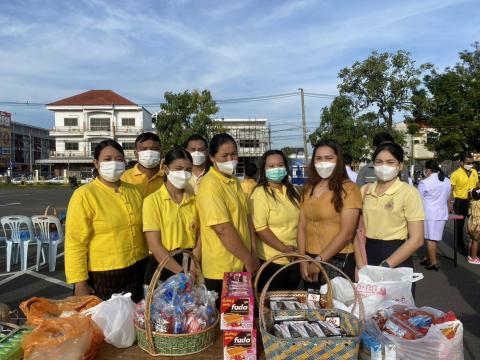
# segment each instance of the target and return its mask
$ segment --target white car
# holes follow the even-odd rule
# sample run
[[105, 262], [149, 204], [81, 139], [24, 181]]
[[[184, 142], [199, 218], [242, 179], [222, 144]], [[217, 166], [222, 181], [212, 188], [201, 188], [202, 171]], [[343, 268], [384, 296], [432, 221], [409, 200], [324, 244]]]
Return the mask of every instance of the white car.
[[92, 181], [93, 181], [94, 178], [93, 177], [89, 177], [87, 178], [81, 179], [81, 184], [86, 184]]
[[47, 180], [47, 183], [54, 184], [64, 184], [65, 182], [64, 178], [62, 177], [64, 176], [59, 176], [61, 177], [55, 177], [51, 179]]

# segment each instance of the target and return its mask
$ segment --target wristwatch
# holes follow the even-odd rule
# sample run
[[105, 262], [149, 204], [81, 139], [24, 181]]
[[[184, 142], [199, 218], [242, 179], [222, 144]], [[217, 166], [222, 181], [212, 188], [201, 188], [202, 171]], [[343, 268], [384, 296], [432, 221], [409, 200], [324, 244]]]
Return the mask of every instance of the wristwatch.
[[322, 261], [323, 261], [322, 257], [319, 255], [315, 257], [315, 260]]
[[386, 261], [388, 260], [383, 260], [380, 264], [381, 267], [391, 268], [390, 264]]

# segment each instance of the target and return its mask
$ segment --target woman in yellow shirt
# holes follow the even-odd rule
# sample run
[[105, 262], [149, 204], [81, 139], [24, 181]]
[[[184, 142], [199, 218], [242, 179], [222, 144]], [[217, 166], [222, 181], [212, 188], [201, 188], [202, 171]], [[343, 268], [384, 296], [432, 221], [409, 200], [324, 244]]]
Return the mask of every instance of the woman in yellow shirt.
[[[143, 209], [143, 228], [151, 254], [145, 276], [145, 284], [149, 283], [159, 263], [172, 251], [178, 249], [187, 249], [191, 250], [195, 247], [194, 253], [198, 258], [200, 248], [196, 247], [198, 231], [198, 218], [194, 194], [184, 190], [192, 175], [192, 158], [189, 152], [180, 148], [168, 152], [165, 157], [166, 173], [164, 183], [159, 190], [150, 195], [144, 200]], [[173, 273], [178, 273], [182, 271], [182, 266], [177, 262], [182, 261], [182, 253], [174, 259], [170, 260], [162, 274], [161, 279], [166, 279]]]
[[215, 290], [220, 294], [224, 272], [232, 272], [241, 271], [245, 268], [248, 272], [255, 272], [258, 267], [258, 260], [255, 254], [253, 241], [254, 231], [251, 222], [246, 198], [241, 188], [239, 181], [234, 175], [238, 160], [238, 152], [236, 142], [229, 134], [222, 133], [216, 135], [211, 139], [209, 152], [210, 160], [213, 164], [209, 171], [203, 178], [197, 197], [197, 205], [200, 219], [202, 264], [202, 269], [205, 279], [205, 284], [209, 290]]
[[142, 230], [142, 196], [134, 185], [121, 182], [120, 178], [125, 170], [125, 159], [122, 147], [113, 140], [105, 140], [98, 144], [94, 152], [94, 165], [99, 175], [94, 181], [77, 189], [72, 196], [68, 206], [66, 225], [65, 254], [65, 270], [67, 283], [75, 284], [74, 295], [94, 294], [104, 300], [109, 299], [113, 293], [131, 292], [133, 301], [139, 301], [143, 296], [143, 279], [147, 261], [148, 251]]
[[[366, 185], [361, 189], [364, 194], [363, 215], [367, 240], [366, 245], [367, 264], [388, 267], [413, 267], [412, 256], [416, 250], [422, 246], [424, 241], [424, 211], [421, 196], [416, 188], [400, 181], [398, 175], [403, 168], [403, 150], [397, 143], [385, 143], [377, 147], [373, 155], [374, 171], [378, 181]], [[360, 269], [365, 263], [357, 251], [357, 264]]]
[[[328, 262], [342, 270], [353, 280], [355, 272], [355, 262], [353, 241], [362, 204], [361, 193], [354, 183], [349, 180], [344, 163], [341, 149], [335, 141], [322, 140], [315, 146], [309, 167], [308, 180], [304, 190], [301, 206], [298, 235], [298, 249], [300, 254], [306, 254]], [[305, 282], [305, 289], [318, 287], [319, 277], [319, 269], [313, 264], [301, 263], [301, 274]], [[331, 278], [339, 276], [333, 269], [326, 267], [327, 272]]]
[[[300, 196], [288, 179], [287, 159], [281, 150], [268, 150], [262, 157], [259, 173], [259, 182], [249, 198], [249, 204], [254, 226], [257, 236], [257, 251], [259, 259], [263, 262], [279, 254], [296, 252]], [[296, 290], [299, 284], [300, 274], [298, 266], [292, 266], [278, 275], [270, 285], [270, 290]], [[263, 272], [259, 281], [259, 291], [263, 288], [266, 282], [276, 271], [289, 262], [288, 258], [281, 258], [268, 265]]]

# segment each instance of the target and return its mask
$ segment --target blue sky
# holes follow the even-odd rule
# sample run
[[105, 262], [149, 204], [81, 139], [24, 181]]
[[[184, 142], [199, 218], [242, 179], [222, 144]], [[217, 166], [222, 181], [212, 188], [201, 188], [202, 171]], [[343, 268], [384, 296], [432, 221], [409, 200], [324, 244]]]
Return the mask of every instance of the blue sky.
[[[182, 91], [186, 89], [210, 89], [216, 99], [224, 99], [292, 92], [301, 87], [310, 92], [337, 94], [337, 74], [340, 69], [366, 57], [373, 50], [384, 51], [409, 50], [417, 63], [432, 62], [440, 69], [456, 63], [459, 52], [480, 39], [480, 1], [474, 0], [334, 1], [308, 0], [286, 1], [218, 1], [172, 0], [101, 1], [93, 0], [57, 1], [40, 0], [36, 1], [0, 1], [0, 101], [23, 101], [47, 103], [91, 89], [111, 89], [138, 103], [160, 103], [165, 91]], [[297, 97], [271, 101], [221, 105], [220, 117], [268, 117], [274, 130], [290, 129], [292, 124], [300, 123], [300, 103]], [[53, 114], [42, 107], [0, 105], [0, 110], [13, 112], [13, 120], [45, 127], [53, 127]], [[327, 99], [306, 98], [306, 110], [309, 129], [313, 129], [318, 122], [321, 108], [329, 103]], [[277, 146], [302, 144], [299, 130], [274, 133], [273, 144]], [[149, 107], [152, 113], [157, 107]]]

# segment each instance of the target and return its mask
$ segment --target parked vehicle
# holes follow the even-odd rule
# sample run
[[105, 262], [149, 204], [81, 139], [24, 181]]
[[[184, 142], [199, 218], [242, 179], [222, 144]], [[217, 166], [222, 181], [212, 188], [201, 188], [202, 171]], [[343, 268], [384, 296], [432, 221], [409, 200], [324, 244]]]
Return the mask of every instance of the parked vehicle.
[[62, 177], [64, 176], [58, 176], [60, 177], [55, 177], [47, 180], [46, 182], [50, 184], [64, 184], [65, 182], [64, 178]]

